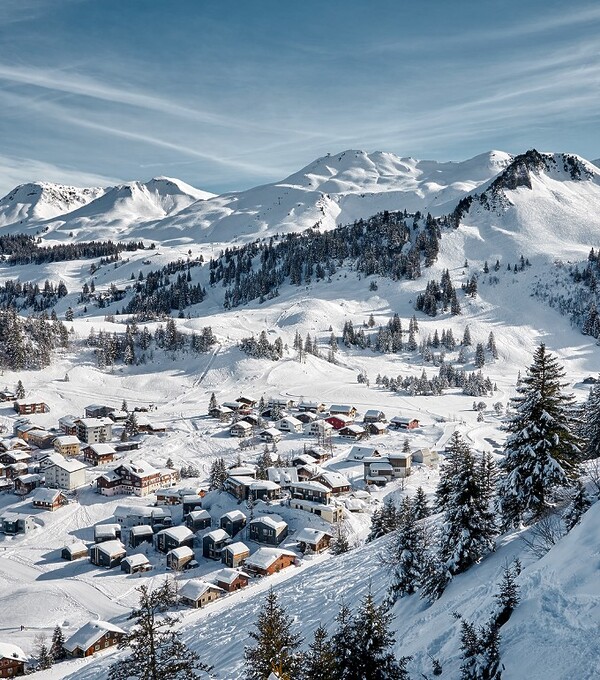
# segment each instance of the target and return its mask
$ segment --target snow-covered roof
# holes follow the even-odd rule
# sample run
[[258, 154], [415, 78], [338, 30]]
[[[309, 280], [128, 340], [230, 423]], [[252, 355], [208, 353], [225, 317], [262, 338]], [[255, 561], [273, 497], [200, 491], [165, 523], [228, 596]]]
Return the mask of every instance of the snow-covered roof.
[[350, 405], [332, 404], [329, 409], [330, 413], [336, 412], [337, 413], [350, 413], [353, 409], [354, 408]]
[[256, 472], [255, 466], [249, 466], [245, 465], [243, 466], [236, 466], [228, 469], [228, 476], [253, 476]]
[[110, 540], [95, 545], [94, 548], [101, 552], [111, 556], [117, 555], [126, 552], [125, 547], [120, 540]]
[[327, 470], [325, 470], [319, 473], [319, 478], [324, 481], [325, 485], [329, 485], [334, 488], [345, 486], [350, 486], [349, 480], [343, 475], [339, 473]]
[[296, 418], [292, 416], [286, 416], [279, 421], [279, 423], [286, 423], [296, 428], [301, 427], [303, 425], [301, 421]]
[[269, 480], [257, 480], [252, 482], [250, 485], [250, 489], [253, 490], [263, 489], [270, 490], [275, 490], [280, 488], [278, 484]]
[[123, 562], [128, 564], [132, 567], [140, 566], [150, 564], [150, 562], [146, 555], [140, 554], [135, 554], [124, 558]]
[[270, 527], [275, 530], [283, 529], [288, 525], [281, 516], [273, 514], [274, 515], [266, 515], [257, 517], [252, 520], [250, 524], [256, 524], [260, 523]]
[[31, 459], [31, 455], [28, 452], [19, 450], [9, 450], [4, 454], [10, 456], [15, 462], [24, 461]]
[[261, 436], [267, 434], [273, 437], [280, 437], [282, 436], [282, 432], [278, 429], [274, 427], [271, 427], [264, 430], [263, 429], [260, 433]]
[[250, 430], [252, 429], [252, 425], [246, 421], [240, 420], [232, 425], [230, 429], [234, 429], [234, 428], [246, 430]]
[[190, 538], [194, 536], [193, 532], [187, 527], [183, 526], [177, 526], [173, 527], [167, 528], [158, 532], [157, 536], [164, 535], [179, 541], [184, 540]]
[[372, 457], [378, 452], [376, 448], [365, 446], [355, 445], [351, 447], [347, 457], [356, 459], [357, 458]]
[[79, 541], [65, 546], [64, 549], [71, 554], [86, 552], [88, 551], [88, 547], [81, 541]]
[[228, 545], [224, 549], [229, 552], [233, 555], [238, 555], [245, 552], [249, 552], [249, 549], [247, 545], [240, 541]]
[[391, 422], [398, 423], [407, 424], [411, 422], [416, 420], [418, 423], [418, 419], [411, 417], [398, 416], [394, 416], [393, 418], [392, 416]]
[[105, 443], [93, 443], [95, 444], [90, 444], [85, 448], [89, 448], [92, 451], [97, 455], [102, 455], [115, 454], [116, 452], [115, 448], [111, 444]]
[[245, 515], [242, 511], [238, 510], [233, 510], [222, 515], [221, 519], [226, 518], [230, 520], [231, 521], [242, 520], [247, 519]]
[[99, 476], [108, 482], [111, 482], [116, 481], [121, 479], [121, 476], [114, 470], [110, 470]]
[[139, 525], [131, 528], [130, 533], [135, 536], [138, 535], [146, 535], [153, 534], [153, 528], [149, 525]]
[[122, 467], [132, 474], [139, 476], [149, 476], [154, 475], [160, 473], [156, 468], [146, 461], [142, 459], [140, 459], [135, 462], [128, 462], [122, 463]]
[[322, 530], [311, 528], [306, 527], [301, 530], [296, 534], [295, 539], [298, 542], [315, 543], [321, 540], [325, 536], [332, 536], [327, 532]]
[[63, 459], [64, 460], [52, 462], [52, 466], [56, 466], [69, 473], [74, 473], [84, 469], [87, 467], [84, 463], [71, 459]]
[[185, 583], [179, 590], [180, 596], [193, 601], [200, 599], [208, 590], [215, 590], [219, 592], [225, 592], [223, 589], [211, 583], [205, 581], [192, 579]]
[[211, 519], [210, 513], [206, 510], [203, 509], [199, 510], [190, 511], [189, 516], [193, 520], [207, 519]]
[[381, 459], [363, 459], [364, 463], [368, 464], [370, 471], [388, 472], [392, 473], [394, 469], [392, 465], [386, 461]]
[[23, 662], [27, 662], [28, 658], [21, 648], [16, 645], [8, 643], [0, 643], [0, 659], [12, 659], [17, 660]]
[[261, 569], [268, 569], [280, 556], [285, 555], [294, 557], [298, 557], [294, 552], [284, 549], [265, 547], [261, 547], [253, 554], [246, 559], [245, 565]]
[[319, 482], [311, 481], [301, 482], [292, 485], [294, 489], [298, 489], [310, 491], [315, 491], [323, 493], [330, 493], [331, 489], [324, 485]]
[[180, 546], [182, 547], [175, 548], [169, 551], [168, 555], [175, 557], [177, 559], [181, 559], [187, 557], [194, 557], [194, 553], [192, 549], [188, 546]]
[[42, 479], [42, 475], [35, 473], [21, 475], [15, 478], [24, 484], [33, 483]]
[[294, 467], [280, 468], [272, 467], [267, 468], [268, 480], [278, 484], [289, 484], [298, 482], [298, 470]]
[[377, 409], [369, 409], [365, 412], [364, 416], [365, 418], [372, 417], [378, 417], [384, 413], [381, 410]]
[[64, 446], [80, 444], [80, 440], [76, 436], [72, 435], [62, 435], [54, 438], [54, 443], [58, 442], [60, 445]]
[[409, 452], [391, 452], [386, 454], [386, 457], [391, 460], [396, 459], [401, 460], [405, 460], [411, 457], [413, 453]]
[[204, 536], [205, 539], [209, 537], [215, 542], [220, 542], [231, 538], [225, 530], [221, 529], [215, 529]]
[[115, 523], [108, 524], [99, 524], [94, 527], [94, 534], [96, 537], [109, 536], [114, 536], [121, 528], [119, 524]]
[[115, 625], [105, 621], [98, 620], [86, 624], [67, 640], [64, 644], [65, 649], [70, 652], [74, 652], [77, 649], [86, 650], [93, 646], [107, 631], [124, 635], [127, 633], [122, 629]]
[[230, 568], [225, 568], [214, 574], [214, 580], [223, 583], [230, 585], [232, 583], [240, 576], [244, 577], [249, 578], [249, 575], [242, 571]]
[[369, 424], [370, 429], [377, 429], [381, 431], [383, 431], [387, 429], [387, 425], [385, 423], [381, 422], [374, 422]]
[[32, 501], [43, 503], [52, 503], [63, 493], [59, 490], [47, 488], [37, 488], [34, 492], [30, 497]]
[[362, 426], [355, 424], [348, 424], [350, 425], [346, 425], [343, 429], [356, 434], [361, 434], [365, 432], [365, 430]]
[[113, 421], [108, 418], [81, 418], [77, 419], [77, 423], [81, 424], [87, 429], [92, 429], [109, 425], [113, 425]]

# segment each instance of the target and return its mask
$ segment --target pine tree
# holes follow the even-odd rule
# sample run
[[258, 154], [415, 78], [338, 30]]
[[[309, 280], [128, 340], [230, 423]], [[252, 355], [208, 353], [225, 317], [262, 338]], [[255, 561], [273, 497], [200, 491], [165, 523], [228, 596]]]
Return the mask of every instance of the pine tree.
[[468, 324], [465, 328], [463, 336], [462, 345], [465, 346], [470, 346], [472, 343], [470, 331]]
[[494, 538], [496, 531], [493, 516], [488, 506], [488, 500], [482, 488], [480, 471], [474, 456], [467, 445], [458, 461], [457, 474], [448, 484], [450, 491], [445, 507], [439, 553], [441, 560], [445, 562], [449, 571], [453, 575], [461, 573], [477, 562], [488, 552], [494, 549]]
[[348, 680], [354, 676], [351, 675], [353, 667], [354, 653], [354, 630], [351, 609], [343, 603], [335, 619], [337, 626], [336, 630], [331, 637], [331, 643], [335, 659], [336, 672], [332, 677], [336, 680]]
[[134, 621], [134, 625], [127, 636], [118, 646], [122, 649], [130, 649], [130, 654], [112, 665], [108, 676], [109, 680], [194, 680], [209, 676], [211, 668], [202, 662], [196, 653], [191, 651], [180, 639], [181, 634], [175, 628], [179, 619], [166, 613], [167, 608], [175, 604], [176, 598], [173, 586], [168, 580], [163, 585], [152, 591], [146, 586], [141, 586], [137, 589], [140, 594], [139, 605], [129, 614], [129, 619]]
[[209, 412], [214, 409], [218, 407], [218, 403], [214, 392], [212, 392], [210, 398], [208, 408]]
[[388, 534], [397, 528], [399, 519], [397, 510], [391, 498], [387, 498], [384, 503], [381, 509], [376, 509], [373, 513], [371, 519], [371, 527], [370, 532], [367, 538], [367, 542]]
[[137, 416], [135, 411], [131, 411], [128, 416], [125, 422], [125, 430], [130, 437], [139, 434], [139, 429], [137, 420]]
[[217, 490], [222, 491], [224, 488], [224, 484], [228, 475], [224, 459], [222, 458], [217, 458], [212, 463], [209, 474], [209, 488], [212, 490]]
[[67, 654], [66, 650], [64, 647], [64, 642], [65, 642], [63, 634], [62, 629], [58, 624], [54, 629], [51, 644], [50, 653], [55, 661], [60, 661], [66, 658]]
[[419, 521], [430, 516], [431, 512], [424, 489], [420, 486], [419, 486], [412, 501], [412, 510], [416, 521]]
[[458, 473], [460, 461], [467, 451], [468, 446], [458, 431], [454, 431], [446, 445], [446, 451], [443, 464], [440, 473], [440, 477], [436, 491], [436, 504], [439, 511], [444, 511], [447, 507], [454, 489], [453, 485]]
[[16, 398], [19, 399], [24, 399], [25, 397], [25, 390], [23, 384], [21, 380], [18, 380], [16, 389], [15, 394]]
[[573, 499], [563, 516], [563, 520], [565, 524], [565, 528], [569, 531], [579, 523], [583, 515], [589, 508], [592, 504], [592, 502], [586, 491], [585, 487], [580, 479], [578, 479], [575, 486], [575, 494]]
[[592, 387], [584, 407], [583, 415], [582, 434], [582, 439], [584, 443], [584, 452], [585, 458], [590, 459], [600, 458], [600, 378]]
[[248, 634], [257, 644], [253, 647], [245, 647], [246, 670], [245, 675], [246, 680], [267, 680], [271, 672], [275, 670], [280, 674], [286, 674], [294, 678], [300, 673], [302, 657], [298, 650], [302, 640], [300, 635], [292, 632], [293, 620], [279, 603], [277, 596], [271, 588], [267, 596], [263, 607], [259, 613], [255, 629]]
[[490, 331], [488, 338], [487, 349], [492, 355], [493, 359], [498, 359], [498, 353], [496, 345], [495, 338], [493, 331]]
[[127, 413], [129, 412], [128, 405], [126, 400], [123, 400], [121, 407], [121, 411]]
[[267, 469], [272, 465], [272, 457], [267, 444], [265, 447], [261, 455], [259, 455], [256, 461], [256, 478], [260, 480], [266, 480], [268, 477]]
[[37, 660], [40, 669], [44, 670], [52, 667], [54, 660], [46, 642], [46, 637], [42, 634], [40, 634], [35, 637], [34, 643], [35, 649], [34, 654]]
[[335, 653], [332, 642], [328, 637], [327, 631], [321, 624], [316, 630], [314, 634], [314, 639], [307, 654], [305, 654], [302, 672], [302, 680], [335, 680], [337, 668]]
[[461, 649], [463, 661], [461, 668], [461, 680], [501, 680], [499, 647], [500, 637], [497, 628], [492, 622], [478, 629], [471, 622], [465, 620], [461, 621]]
[[475, 353], [475, 358], [474, 363], [477, 368], [482, 368], [485, 364], [485, 351], [482, 343], [477, 343]]
[[353, 619], [351, 629], [351, 639], [353, 643], [354, 653], [351, 667], [347, 673], [341, 676], [341, 680], [408, 680], [409, 676], [406, 670], [406, 665], [409, 659], [405, 657], [396, 660], [393, 649], [395, 642], [394, 636], [390, 629], [390, 625], [393, 619], [391, 612], [383, 605], [377, 606], [370, 590], [363, 598]]
[[345, 553], [351, 550], [346, 531], [339, 521], [336, 526], [335, 534], [332, 538], [329, 546], [331, 554], [337, 555]]
[[499, 585], [499, 592], [494, 596], [497, 604], [493, 620], [494, 625], [501, 627], [507, 622], [520, 601], [519, 588], [516, 582], [516, 578], [519, 573], [519, 565], [515, 563], [504, 567], [502, 579]]
[[420, 598], [428, 600], [431, 604], [442, 595], [452, 577], [447, 566], [439, 557], [435, 552], [425, 555], [421, 579]]
[[541, 344], [534, 354], [533, 362], [517, 389], [518, 396], [511, 400], [515, 411], [506, 428], [509, 434], [505, 444], [505, 458], [499, 463], [503, 475], [499, 485], [499, 507], [506, 527], [517, 525], [526, 515], [536, 518], [550, 506], [554, 492], [558, 489], [572, 486], [578, 476], [578, 463], [582, 455], [578, 439], [572, 430], [571, 415], [573, 397], [562, 392], [566, 384], [561, 381], [565, 374], [555, 358], [546, 351], [545, 345]]
[[171, 457], [168, 457], [165, 464], [165, 467], [169, 469], [174, 469], [174, 463]]

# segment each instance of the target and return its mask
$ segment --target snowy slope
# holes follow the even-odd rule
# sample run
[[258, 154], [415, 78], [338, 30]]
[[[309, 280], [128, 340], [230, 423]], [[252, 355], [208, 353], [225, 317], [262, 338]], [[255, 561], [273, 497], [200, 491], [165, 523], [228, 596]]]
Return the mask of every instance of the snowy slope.
[[463, 162], [418, 161], [412, 158], [401, 158], [390, 153], [348, 150], [335, 155], [322, 157], [282, 181], [239, 192], [224, 194], [208, 201], [194, 204], [174, 217], [157, 224], [149, 234], [168, 234], [168, 238], [184, 237], [192, 232], [200, 241], [217, 242], [233, 242], [301, 230], [316, 226], [326, 229], [387, 209], [430, 212], [440, 214], [441, 206], [453, 208], [456, 202], [467, 193], [498, 173], [510, 162], [511, 155], [498, 151], [492, 151]]
[[33, 182], [18, 186], [0, 200], [0, 227], [16, 223], [27, 222], [37, 222], [53, 218], [59, 215], [73, 211], [87, 204], [102, 195], [105, 190], [101, 188], [81, 188], [45, 182]]

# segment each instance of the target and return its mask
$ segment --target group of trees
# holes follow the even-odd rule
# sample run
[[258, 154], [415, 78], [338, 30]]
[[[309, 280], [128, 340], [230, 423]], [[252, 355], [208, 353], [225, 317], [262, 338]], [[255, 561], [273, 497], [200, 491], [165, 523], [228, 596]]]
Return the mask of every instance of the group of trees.
[[10, 369], [15, 371], [45, 368], [50, 365], [53, 351], [58, 348], [65, 348], [69, 346], [69, 335], [68, 330], [64, 324], [58, 320], [50, 321], [47, 314], [43, 312], [36, 316], [19, 317], [13, 307], [5, 309], [0, 309], [0, 368]]
[[239, 345], [240, 349], [249, 356], [256, 358], [262, 358], [276, 361], [282, 358], [284, 348], [282, 340], [279, 336], [271, 343], [268, 338], [266, 331], [262, 330], [257, 340], [254, 336], [241, 339]]
[[[432, 279], [427, 284], [424, 293], [418, 295], [415, 304], [415, 309], [433, 317], [437, 315], [439, 311], [445, 312], [449, 309], [452, 315], [459, 315], [461, 311], [460, 305], [448, 270], [446, 269], [442, 274], [441, 278], [439, 283]], [[465, 293], [473, 296], [472, 291], [471, 282], [469, 289], [465, 289]], [[476, 280], [474, 280], [475, 292], [476, 290]]]
[[32, 308], [35, 313], [55, 306], [58, 300], [68, 294], [66, 286], [62, 281], [55, 285], [51, 282], [46, 280], [42, 288], [36, 283], [27, 282], [22, 283], [18, 279], [14, 280], [9, 280], [0, 285], [0, 307], [5, 308], [12, 307], [18, 310]]
[[245, 675], [246, 680], [268, 680], [274, 676], [283, 680], [408, 680], [407, 666], [408, 658], [396, 658], [393, 649], [395, 640], [390, 628], [393, 617], [388, 608], [383, 605], [377, 605], [370, 590], [362, 599], [354, 611], [343, 604], [336, 618], [336, 630], [330, 635], [324, 626], [320, 625], [315, 631], [313, 640], [306, 651], [301, 651], [302, 636], [294, 631], [294, 621], [279, 602], [276, 594], [270, 589], [256, 623], [256, 629], [249, 633], [255, 644], [245, 649], [246, 670]]

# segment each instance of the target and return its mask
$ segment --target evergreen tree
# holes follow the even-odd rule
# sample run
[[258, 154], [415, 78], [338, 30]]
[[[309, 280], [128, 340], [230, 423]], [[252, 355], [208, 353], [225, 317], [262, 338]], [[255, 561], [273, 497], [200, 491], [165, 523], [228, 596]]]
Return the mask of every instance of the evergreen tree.
[[475, 353], [475, 358], [474, 363], [477, 368], [482, 368], [485, 364], [485, 353], [484, 348], [482, 343], [477, 343]]
[[228, 474], [225, 463], [224, 458], [217, 458], [212, 463], [209, 474], [209, 488], [212, 490], [217, 490], [222, 491], [224, 488], [224, 484]]
[[265, 447], [261, 455], [259, 455], [256, 461], [256, 478], [260, 480], [266, 480], [268, 477], [267, 468], [272, 466], [272, 457], [267, 444]]
[[137, 416], [135, 411], [131, 411], [128, 416], [124, 424], [125, 430], [130, 437], [139, 434], [139, 429], [137, 420]]
[[438, 510], [443, 511], [447, 508], [454, 490], [454, 483], [458, 474], [459, 466], [461, 458], [465, 455], [468, 450], [468, 446], [458, 431], [454, 431], [446, 445], [446, 451], [440, 473], [440, 477], [436, 491], [436, 503]]
[[568, 532], [579, 523], [583, 515], [589, 508], [592, 504], [592, 502], [586, 491], [585, 487], [580, 479], [578, 479], [575, 486], [575, 494], [573, 499], [563, 516], [563, 521]]
[[439, 554], [441, 560], [445, 562], [451, 574], [459, 574], [481, 559], [486, 553], [494, 549], [494, 536], [496, 532], [493, 516], [488, 506], [488, 499], [482, 488], [480, 471], [474, 456], [467, 445], [458, 461], [457, 474], [448, 484], [450, 491], [445, 507]]
[[584, 452], [585, 458], [590, 459], [600, 458], [600, 377], [591, 389], [583, 410], [582, 438], [584, 445]]
[[168, 457], [165, 464], [165, 467], [170, 469], [174, 469], [174, 463], [171, 457]]
[[121, 406], [121, 411], [128, 413], [129, 411], [127, 401], [124, 399]]
[[500, 627], [504, 625], [509, 619], [520, 600], [519, 592], [519, 588], [516, 582], [516, 577], [520, 574], [519, 565], [516, 563], [504, 567], [502, 579], [499, 585], [499, 592], [494, 596], [497, 604], [493, 620], [494, 625]]
[[64, 647], [64, 642], [65, 642], [63, 634], [62, 629], [59, 625], [56, 625], [53, 632], [52, 640], [50, 649], [50, 653], [55, 661], [60, 661], [66, 658], [67, 654], [66, 650]]
[[355, 646], [352, 614], [350, 608], [343, 603], [336, 617], [337, 628], [331, 638], [331, 643], [336, 663], [336, 673], [331, 677], [337, 680], [348, 680], [354, 676], [352, 675]]
[[216, 397], [214, 392], [212, 392], [210, 398], [208, 408], [209, 412], [214, 409], [217, 408], [218, 404]]
[[297, 651], [302, 640], [300, 635], [292, 632], [293, 620], [279, 603], [277, 596], [271, 588], [267, 596], [263, 607], [259, 613], [255, 629], [248, 634], [257, 644], [253, 647], [245, 647], [246, 672], [245, 676], [246, 680], [267, 680], [272, 671], [277, 671], [280, 676], [284, 674], [296, 678], [300, 672], [302, 664], [302, 655]]
[[421, 582], [420, 597], [428, 600], [431, 604], [442, 595], [452, 577], [446, 565], [435, 552], [426, 555], [422, 571]]
[[337, 522], [335, 533], [330, 542], [330, 550], [332, 554], [337, 555], [345, 553], [350, 550], [350, 546], [346, 532], [341, 523]]
[[426, 518], [432, 513], [428, 503], [426, 494], [421, 486], [419, 486], [412, 501], [412, 509], [416, 522]]
[[493, 331], [490, 331], [488, 338], [487, 349], [492, 355], [493, 359], [498, 359], [498, 353], [496, 345], [495, 338]]
[[409, 659], [405, 657], [396, 660], [393, 650], [395, 642], [394, 635], [389, 629], [394, 615], [383, 605], [377, 606], [370, 590], [361, 601], [352, 622], [350, 639], [353, 643], [354, 653], [351, 666], [345, 674], [340, 676], [341, 680], [408, 680], [409, 676], [406, 670], [406, 665]]
[[16, 389], [15, 394], [16, 398], [19, 399], [24, 399], [25, 397], [25, 390], [23, 384], [21, 380], [18, 380]]
[[501, 680], [499, 646], [500, 636], [497, 628], [492, 622], [478, 629], [471, 622], [465, 620], [461, 621], [461, 649], [463, 662], [461, 666], [461, 680]]
[[35, 646], [34, 654], [37, 660], [39, 668], [42, 670], [49, 669], [52, 667], [54, 661], [51, 652], [46, 643], [46, 638], [42, 633], [36, 636], [34, 643], [34, 648]]
[[571, 418], [573, 397], [562, 392], [567, 383], [561, 382], [565, 374], [555, 358], [546, 351], [545, 345], [541, 344], [535, 352], [532, 364], [517, 389], [518, 396], [512, 400], [515, 411], [506, 428], [509, 434], [505, 444], [505, 456], [499, 465], [503, 474], [499, 484], [499, 506], [506, 527], [517, 524], [527, 515], [536, 518], [550, 506], [554, 492], [558, 489], [571, 486], [578, 477], [578, 463], [581, 457], [578, 439], [572, 429]]
[[307, 654], [305, 654], [302, 672], [302, 680], [333, 680], [336, 678], [337, 666], [334, 648], [325, 628], [321, 624], [316, 630], [314, 634], [314, 639]]
[[472, 343], [470, 331], [468, 324], [465, 328], [463, 336], [462, 345], [466, 347], [466, 346], [470, 346]]
[[387, 498], [381, 508], [374, 511], [372, 515], [370, 532], [367, 538], [367, 542], [388, 534], [397, 528], [399, 519], [397, 510], [391, 498]]
[[180, 639], [181, 634], [175, 628], [179, 619], [166, 613], [168, 608], [176, 603], [176, 597], [172, 584], [166, 580], [163, 585], [152, 591], [146, 586], [141, 586], [137, 589], [140, 594], [139, 604], [132, 611], [128, 618], [135, 623], [129, 633], [119, 645], [120, 649], [129, 649], [130, 654], [112, 665], [108, 676], [109, 680], [196, 680], [202, 677], [210, 677], [211, 667], [201, 662], [197, 654], [189, 649]]

